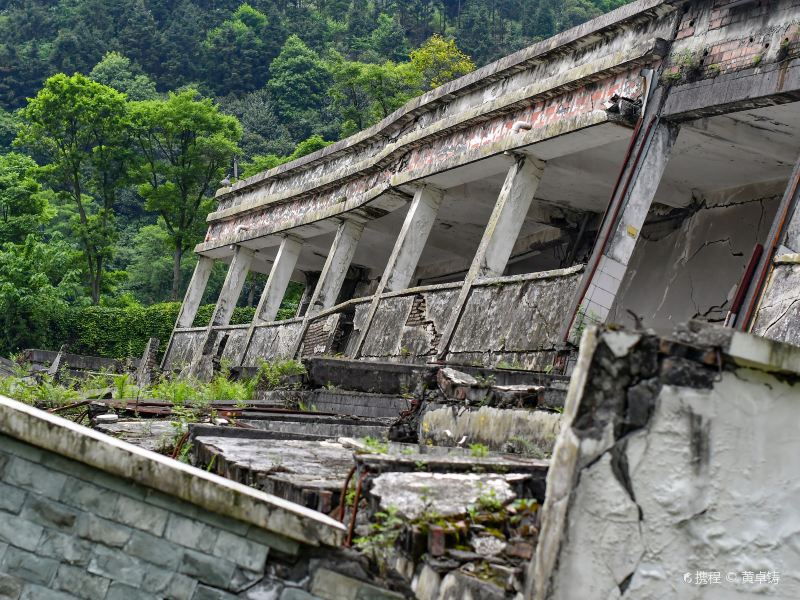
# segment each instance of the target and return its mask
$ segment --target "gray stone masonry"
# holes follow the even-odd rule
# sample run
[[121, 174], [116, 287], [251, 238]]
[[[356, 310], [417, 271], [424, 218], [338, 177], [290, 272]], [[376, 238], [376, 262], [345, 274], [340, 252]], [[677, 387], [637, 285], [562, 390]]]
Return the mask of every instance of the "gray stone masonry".
[[168, 598], [178, 600], [233, 597], [265, 578], [267, 562], [274, 551], [285, 556], [297, 553], [299, 544], [241, 522], [204, 511], [181, 501], [2, 435], [0, 442], [0, 541], [0, 597], [18, 599], [51, 598], [55, 599]]

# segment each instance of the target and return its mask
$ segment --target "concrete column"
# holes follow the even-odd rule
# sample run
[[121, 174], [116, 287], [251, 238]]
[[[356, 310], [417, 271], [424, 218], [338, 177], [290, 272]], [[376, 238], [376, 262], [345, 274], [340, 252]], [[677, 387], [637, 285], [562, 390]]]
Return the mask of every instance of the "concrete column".
[[208, 357], [213, 351], [216, 339], [215, 327], [225, 326], [229, 324], [248, 273], [253, 257], [254, 251], [237, 245], [213, 313], [202, 342], [195, 351], [190, 368], [190, 373], [196, 377], [207, 378], [210, 374], [203, 361], [204, 357]]
[[297, 262], [302, 246], [302, 239], [286, 234], [283, 238], [270, 272], [245, 340], [242, 356], [242, 363], [246, 359], [255, 327], [262, 324], [271, 322], [275, 320]]
[[214, 263], [214, 259], [206, 256], [198, 256], [198, 261], [187, 289], [174, 327], [168, 342], [161, 365], [162, 370], [167, 363], [176, 329], [188, 328], [192, 326], [204, 294]]
[[429, 186], [420, 186], [416, 192], [381, 279], [374, 295], [367, 315], [362, 326], [360, 337], [354, 351], [354, 357], [358, 357], [380, 302], [381, 294], [408, 288], [436, 219], [443, 196], [443, 191]]
[[[741, 307], [733, 307], [727, 321], [730, 326], [760, 335], [768, 335], [771, 330], [775, 330], [779, 323], [794, 318], [789, 309], [798, 297], [798, 283], [794, 267], [797, 253], [800, 253], [800, 212], [796, 209], [800, 198], [800, 157], [795, 163], [792, 173], [777, 210], [761, 256], [749, 282]], [[778, 312], [779, 318], [775, 320], [769, 319], [761, 320], [757, 317], [761, 306], [778, 306], [784, 309]], [[794, 343], [792, 339], [773, 333], [769, 337]], [[777, 270], [785, 275], [774, 280], [773, 275]]]
[[310, 300], [303, 322], [293, 346], [290, 356], [296, 356], [299, 351], [311, 318], [320, 312], [335, 305], [338, 296], [344, 282], [358, 243], [364, 228], [364, 223], [346, 219], [340, 223], [330, 250]]
[[311, 316], [335, 305], [354, 255], [359, 240], [363, 231], [364, 224], [349, 220], [345, 220], [339, 225], [332, 245], [316, 286], [309, 305], [307, 316]]
[[438, 360], [444, 359], [448, 351], [450, 343], [474, 284], [479, 278], [502, 276], [533, 199], [544, 170], [544, 162], [531, 157], [520, 156], [509, 170], [478, 248], [465, 279], [453, 310], [443, 333], [437, 355]]
[[257, 325], [274, 321], [284, 297], [292, 274], [295, 268], [302, 246], [302, 240], [293, 236], [284, 236], [271, 269], [254, 316], [253, 324]]
[[[600, 242], [593, 252], [573, 306], [565, 332], [565, 339], [574, 343], [579, 343], [580, 332], [587, 323], [604, 323], [616, 298], [617, 294], [664, 172], [679, 131], [679, 126], [661, 121], [654, 124], [643, 140], [640, 157], [628, 182], [624, 196], [620, 198], [622, 207], [617, 220], [604, 223], [599, 236]], [[612, 209], [608, 212], [613, 218]]]
[[200, 256], [185, 294], [176, 323], [175, 328], [188, 328], [192, 326], [204, 294], [214, 263], [214, 259], [206, 256]]
[[252, 250], [238, 245], [235, 251], [209, 324], [209, 328], [214, 327], [225, 326], [229, 324], [247, 276], [254, 254]]

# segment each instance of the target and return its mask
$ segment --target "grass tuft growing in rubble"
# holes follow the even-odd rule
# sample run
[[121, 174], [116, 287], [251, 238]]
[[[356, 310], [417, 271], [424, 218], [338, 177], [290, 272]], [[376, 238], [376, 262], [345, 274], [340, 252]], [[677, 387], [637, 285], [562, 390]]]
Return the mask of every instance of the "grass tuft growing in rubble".
[[292, 360], [263, 362], [255, 377], [236, 380], [231, 380], [229, 368], [225, 365], [208, 384], [192, 378], [177, 378], [163, 377], [149, 387], [141, 388], [135, 384], [129, 373], [119, 374], [100, 372], [81, 380], [70, 379], [62, 376], [57, 384], [51, 376], [44, 373], [31, 374], [27, 368], [17, 365], [12, 375], [0, 378], [0, 394], [39, 408], [47, 409], [61, 407], [84, 399], [110, 397], [119, 401], [135, 399], [150, 399], [168, 402], [177, 407], [205, 408], [213, 401], [232, 402], [242, 407], [255, 398], [257, 389], [284, 389], [296, 384], [287, 383], [288, 378], [304, 375], [306, 371], [302, 363]]

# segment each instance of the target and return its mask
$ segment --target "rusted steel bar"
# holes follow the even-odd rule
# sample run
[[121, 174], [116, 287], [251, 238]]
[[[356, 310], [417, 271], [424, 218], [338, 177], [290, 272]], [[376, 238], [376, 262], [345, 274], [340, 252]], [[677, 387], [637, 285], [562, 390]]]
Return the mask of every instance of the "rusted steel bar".
[[189, 432], [187, 430], [181, 437], [177, 443], [170, 458], [176, 459], [187, 440], [189, 436]]
[[345, 546], [349, 548], [352, 544], [352, 539], [355, 528], [358, 509], [363, 483], [370, 471], [366, 468], [359, 478], [355, 494], [353, 507], [347, 537], [345, 541]]
[[343, 523], [345, 515], [346, 507], [346, 497], [350, 482], [356, 470], [357, 466], [358, 465], [354, 465], [349, 471], [344, 483], [341, 493], [340, 498], [340, 512], [338, 520]]
[[67, 405], [50, 409], [47, 412], [55, 414], [88, 405], [93, 401], [91, 399], [82, 401]]

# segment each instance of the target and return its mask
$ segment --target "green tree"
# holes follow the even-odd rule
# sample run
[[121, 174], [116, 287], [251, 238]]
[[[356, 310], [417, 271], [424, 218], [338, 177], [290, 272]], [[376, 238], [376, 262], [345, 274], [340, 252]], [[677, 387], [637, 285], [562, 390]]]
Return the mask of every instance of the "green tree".
[[383, 65], [348, 61], [339, 58], [330, 64], [334, 77], [334, 82], [329, 92], [333, 100], [333, 106], [341, 114], [343, 121], [341, 134], [345, 136], [350, 135], [371, 125], [386, 117], [414, 96], [421, 92], [422, 77], [412, 63], [397, 64], [387, 60]]
[[419, 48], [410, 53], [411, 62], [423, 78], [427, 88], [432, 89], [475, 70], [475, 66], [470, 57], [457, 48], [454, 40], [444, 38], [438, 35], [434, 35]]
[[51, 345], [50, 333], [70, 302], [74, 302], [80, 296], [81, 280], [80, 271], [77, 267], [74, 252], [59, 235], [44, 243], [31, 235], [21, 244], [6, 243], [0, 246], [0, 343], [0, 352], [6, 353], [13, 352], [25, 347], [46, 347]]
[[273, 36], [275, 32], [270, 30], [268, 17], [245, 2], [233, 13], [232, 17], [208, 32], [204, 45], [205, 62], [207, 66], [207, 80], [214, 92], [219, 95], [228, 93], [241, 94], [260, 88], [266, 81], [269, 73], [268, 66], [271, 60], [276, 56], [279, 46]]
[[295, 139], [304, 139], [313, 133], [320, 123], [321, 108], [327, 104], [327, 94], [331, 81], [331, 75], [324, 61], [296, 35], [290, 35], [280, 53], [271, 64], [269, 68], [271, 77], [268, 88], [275, 103], [278, 113], [289, 127]]
[[249, 159], [257, 155], [273, 154], [281, 155], [290, 153], [295, 145], [291, 138], [288, 128], [281, 121], [276, 113], [273, 102], [267, 89], [262, 89], [242, 96], [230, 95], [220, 100], [221, 110], [238, 118], [243, 128], [243, 136], [240, 144], [244, 158]]
[[6, 153], [11, 151], [13, 141], [16, 137], [19, 124], [19, 118], [15, 113], [6, 111], [0, 108], [0, 154]]
[[170, 93], [166, 101], [145, 101], [132, 104], [132, 116], [138, 149], [143, 157], [137, 176], [140, 182], [139, 192], [146, 201], [147, 209], [156, 212], [162, 218], [173, 245], [173, 265], [171, 298], [177, 300], [181, 283], [181, 263], [184, 253], [202, 238], [205, 226], [205, 218], [211, 207], [211, 195], [233, 156], [239, 152], [237, 144], [241, 137], [241, 128], [236, 118], [222, 113], [210, 99], [201, 98], [196, 90], [190, 89], [180, 93]]
[[37, 165], [30, 157], [14, 152], [0, 156], [0, 243], [10, 242], [22, 243], [28, 235], [36, 232], [47, 216], [46, 212], [48, 205], [46, 195], [34, 177]]
[[115, 234], [113, 209], [118, 190], [125, 182], [131, 157], [130, 142], [127, 133], [129, 122], [124, 94], [78, 74], [70, 76], [59, 74], [48, 79], [40, 91], [21, 112], [23, 122], [17, 140], [46, 158], [49, 163], [41, 168], [53, 188], [72, 199], [77, 210], [75, 229], [87, 267], [88, 286], [93, 303], [99, 304], [105, 265], [112, 255]]
[[150, 78], [143, 74], [139, 68], [131, 63], [130, 59], [117, 52], [112, 51], [105, 54], [103, 58], [92, 70], [89, 75], [91, 79], [125, 93], [129, 100], [143, 100], [154, 99], [158, 97], [155, 84]]
[[[126, 266], [128, 276], [127, 287], [141, 303], [148, 304], [162, 302], [171, 296], [173, 275], [173, 254], [174, 244], [162, 220], [158, 224], [142, 226], [130, 241], [130, 246], [125, 249], [120, 249], [120, 253], [127, 253], [129, 262]], [[181, 279], [185, 280], [196, 260], [192, 252], [183, 257], [181, 267]]]
[[403, 60], [408, 56], [409, 50], [407, 39], [401, 24], [398, 18], [385, 13], [381, 13], [378, 18], [377, 26], [370, 35], [370, 49], [381, 59], [386, 60], [399, 61]]

